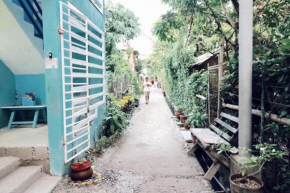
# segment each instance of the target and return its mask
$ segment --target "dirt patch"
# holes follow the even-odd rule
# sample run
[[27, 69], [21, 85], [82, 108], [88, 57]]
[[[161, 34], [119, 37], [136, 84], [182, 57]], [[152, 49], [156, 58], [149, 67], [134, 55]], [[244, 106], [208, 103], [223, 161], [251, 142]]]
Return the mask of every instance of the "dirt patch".
[[261, 184], [256, 181], [249, 178], [237, 178], [233, 180], [234, 183], [239, 186], [243, 188], [257, 189], [261, 187]]

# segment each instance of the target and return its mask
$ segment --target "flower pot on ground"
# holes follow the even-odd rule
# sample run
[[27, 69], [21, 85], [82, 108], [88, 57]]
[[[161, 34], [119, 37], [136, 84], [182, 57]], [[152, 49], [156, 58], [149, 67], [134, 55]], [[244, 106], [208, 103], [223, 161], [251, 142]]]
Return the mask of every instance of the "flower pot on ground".
[[229, 177], [231, 192], [234, 193], [263, 193], [263, 191], [264, 183], [259, 179], [253, 176], [248, 176], [244, 177], [240, 174], [234, 174]]
[[185, 129], [190, 129], [190, 125], [185, 121], [183, 124]]
[[83, 162], [78, 162], [72, 165], [71, 168], [71, 172], [70, 176], [72, 180], [81, 181], [85, 180], [92, 177], [93, 173], [93, 169], [91, 167], [91, 162], [87, 161], [81, 161]]
[[185, 115], [180, 115], [181, 124], [182, 122], [184, 125], [187, 120], [187, 116]]
[[[231, 191], [233, 193], [263, 193], [264, 183], [258, 178], [254, 176], [256, 174], [262, 171], [264, 164], [275, 159], [279, 160], [283, 160], [286, 153], [276, 144], [262, 143], [254, 145], [254, 149], [259, 151], [259, 156], [255, 156], [251, 155], [248, 157], [243, 157], [244, 160], [237, 162], [232, 159], [229, 154], [233, 151], [235, 147], [223, 143], [219, 144], [216, 144], [212, 146], [217, 149], [219, 154], [224, 152], [230, 159], [240, 173], [231, 175], [229, 179], [230, 183]], [[239, 151], [248, 153], [254, 151], [248, 148], [240, 147]], [[253, 172], [249, 169], [254, 169], [258, 166], [260, 167], [257, 171]]]
[[175, 110], [175, 117], [178, 119], [180, 119], [180, 115], [181, 115], [183, 114]]

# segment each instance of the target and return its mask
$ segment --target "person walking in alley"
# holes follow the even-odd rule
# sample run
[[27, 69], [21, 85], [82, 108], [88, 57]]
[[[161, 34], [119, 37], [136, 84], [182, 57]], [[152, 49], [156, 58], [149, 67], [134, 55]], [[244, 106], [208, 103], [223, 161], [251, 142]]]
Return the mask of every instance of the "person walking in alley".
[[150, 88], [152, 85], [152, 83], [150, 82], [148, 77], [146, 77], [145, 80], [143, 87], [145, 94], [145, 99], [147, 105], [149, 102]]

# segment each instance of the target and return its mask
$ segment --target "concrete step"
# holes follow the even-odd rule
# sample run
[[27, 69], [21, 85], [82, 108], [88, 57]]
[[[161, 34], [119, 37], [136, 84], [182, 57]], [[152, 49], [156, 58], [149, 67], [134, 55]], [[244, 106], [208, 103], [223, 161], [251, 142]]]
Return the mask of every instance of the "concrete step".
[[52, 191], [60, 181], [61, 179], [61, 177], [57, 176], [51, 176], [46, 174], [44, 175], [30, 187], [23, 193], [51, 193]]
[[0, 180], [0, 193], [22, 193], [25, 191], [41, 177], [43, 173], [42, 172], [42, 166], [31, 166], [27, 167], [21, 167], [16, 170], [7, 176]]
[[20, 165], [21, 164], [21, 160], [19, 158], [11, 157], [0, 157], [0, 180], [17, 169]]

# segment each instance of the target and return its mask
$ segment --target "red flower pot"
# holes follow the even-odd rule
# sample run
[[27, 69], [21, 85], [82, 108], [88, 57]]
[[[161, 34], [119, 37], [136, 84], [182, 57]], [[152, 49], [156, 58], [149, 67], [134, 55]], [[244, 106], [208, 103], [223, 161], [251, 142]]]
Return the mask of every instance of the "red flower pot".
[[93, 169], [91, 167], [91, 162], [87, 161], [82, 161], [84, 162], [78, 162], [72, 165], [71, 168], [71, 173], [70, 175], [71, 179], [81, 181], [85, 180], [91, 177], [93, 173]]
[[177, 111], [175, 111], [175, 115], [177, 119], [180, 119], [180, 115], [181, 115], [183, 114]]
[[185, 128], [186, 129], [190, 129], [190, 126], [187, 122], [186, 124], [186, 120], [184, 124], [183, 122], [183, 124]]
[[181, 124], [182, 122], [184, 125], [187, 119], [187, 116], [185, 115], [180, 115]]

